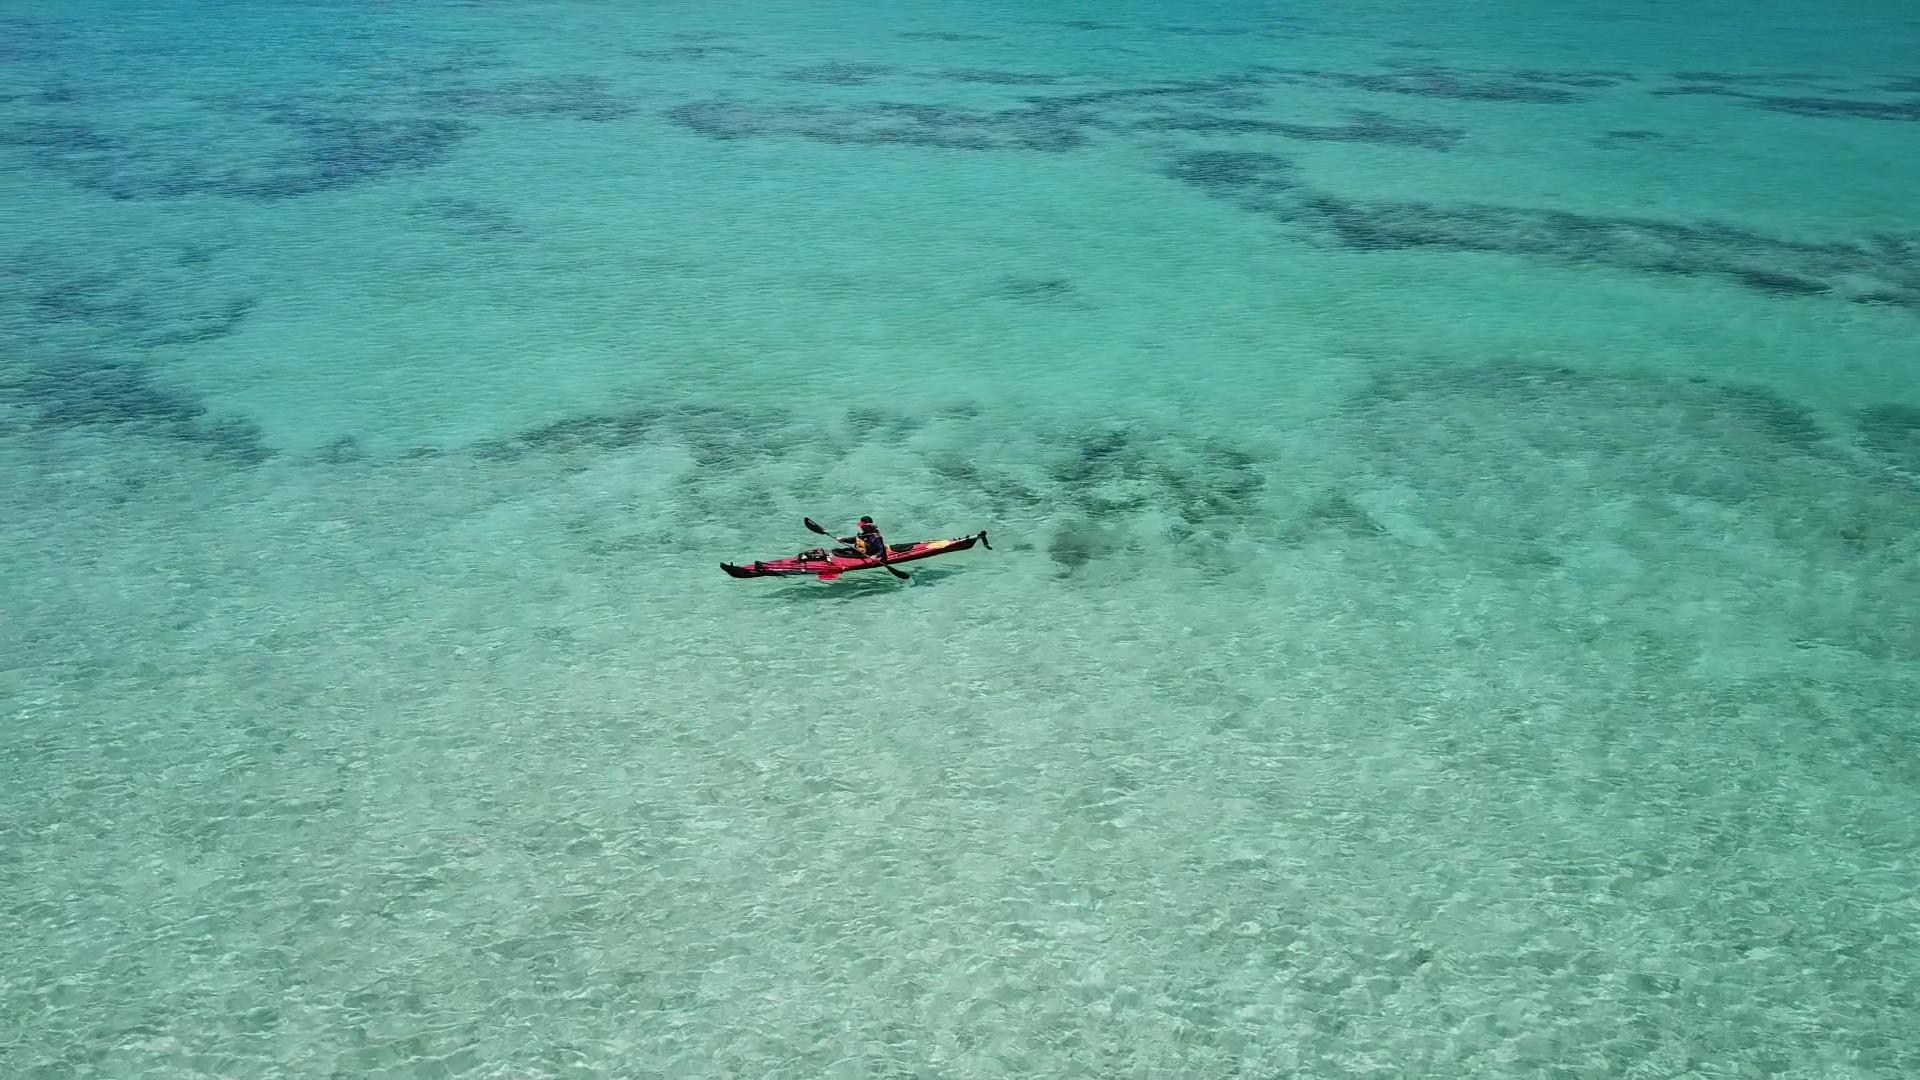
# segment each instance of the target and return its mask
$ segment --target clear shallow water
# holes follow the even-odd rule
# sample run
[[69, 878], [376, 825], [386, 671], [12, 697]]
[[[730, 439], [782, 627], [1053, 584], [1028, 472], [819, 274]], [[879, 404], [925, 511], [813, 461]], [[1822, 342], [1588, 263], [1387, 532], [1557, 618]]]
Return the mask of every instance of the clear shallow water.
[[[1920, 455], [1912, 16], [1894, 4], [1836, 16], [1701, 5], [1589, 8], [1575, 15], [1473, 6], [1071, 10], [706, 7], [662, 14], [599, 4], [339, 5], [238, 9], [11, 6], [4, 49], [5, 260], [0, 286], [0, 706], [0, 1071], [10, 1076], [1183, 1075], [1909, 1076], [1918, 1068], [1915, 733]], [[710, 564], [804, 547], [797, 520], [866, 513], [900, 536], [993, 529], [997, 550], [914, 567], [914, 582], [732, 583]]]

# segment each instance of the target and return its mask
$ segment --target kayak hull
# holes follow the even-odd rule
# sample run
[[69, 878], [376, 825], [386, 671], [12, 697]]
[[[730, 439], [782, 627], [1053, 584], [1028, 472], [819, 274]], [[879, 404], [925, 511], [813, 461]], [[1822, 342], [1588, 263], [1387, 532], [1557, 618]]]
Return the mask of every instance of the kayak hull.
[[889, 545], [886, 559], [842, 556], [820, 549], [787, 558], [755, 561], [747, 564], [722, 563], [721, 567], [730, 577], [743, 578], [794, 576], [812, 576], [825, 580], [833, 580], [846, 573], [895, 565], [967, 550], [978, 544], [992, 550], [985, 531], [972, 536]]

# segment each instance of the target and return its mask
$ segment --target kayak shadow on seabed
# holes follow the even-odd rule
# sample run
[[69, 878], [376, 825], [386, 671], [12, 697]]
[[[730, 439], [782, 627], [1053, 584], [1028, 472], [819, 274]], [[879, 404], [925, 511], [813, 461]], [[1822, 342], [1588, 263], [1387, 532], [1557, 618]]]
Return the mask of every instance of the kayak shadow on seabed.
[[828, 582], [811, 579], [798, 579], [781, 583], [762, 590], [762, 595], [772, 601], [796, 604], [846, 602], [933, 586], [944, 579], [962, 572], [959, 568], [941, 570], [915, 568], [910, 582], [902, 582], [876, 571], [865, 571]]

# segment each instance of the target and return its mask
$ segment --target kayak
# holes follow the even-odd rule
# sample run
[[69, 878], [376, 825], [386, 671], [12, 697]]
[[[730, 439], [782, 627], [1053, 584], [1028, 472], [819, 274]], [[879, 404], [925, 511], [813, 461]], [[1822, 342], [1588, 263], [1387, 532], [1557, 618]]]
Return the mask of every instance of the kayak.
[[971, 536], [889, 545], [886, 559], [840, 555], [823, 548], [813, 549], [789, 558], [758, 560], [746, 565], [721, 564], [723, 570], [733, 578], [751, 578], [777, 576], [812, 575], [824, 581], [834, 580], [845, 573], [899, 564], [970, 549], [977, 544], [991, 550], [986, 531]]

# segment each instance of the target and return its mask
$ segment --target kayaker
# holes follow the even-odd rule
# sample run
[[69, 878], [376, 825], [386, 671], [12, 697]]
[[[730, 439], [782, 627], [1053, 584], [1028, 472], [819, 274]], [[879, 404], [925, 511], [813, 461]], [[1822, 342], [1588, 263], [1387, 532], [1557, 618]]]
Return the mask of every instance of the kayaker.
[[864, 516], [859, 519], [857, 535], [850, 537], [838, 538], [841, 543], [851, 545], [851, 554], [864, 558], [872, 558], [885, 553], [885, 540], [870, 516]]

